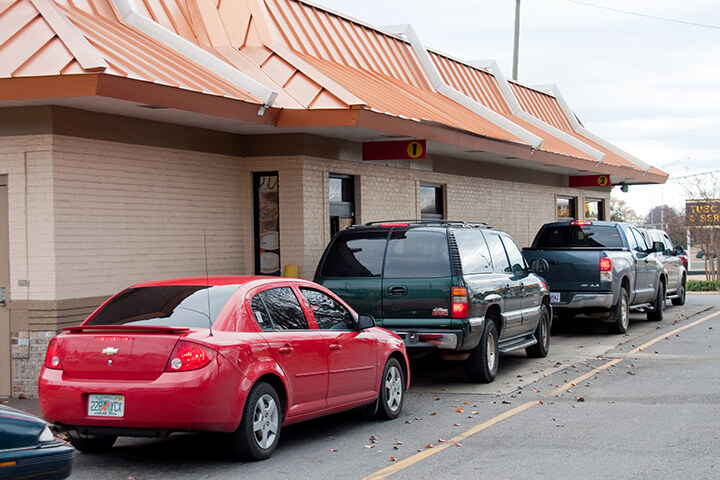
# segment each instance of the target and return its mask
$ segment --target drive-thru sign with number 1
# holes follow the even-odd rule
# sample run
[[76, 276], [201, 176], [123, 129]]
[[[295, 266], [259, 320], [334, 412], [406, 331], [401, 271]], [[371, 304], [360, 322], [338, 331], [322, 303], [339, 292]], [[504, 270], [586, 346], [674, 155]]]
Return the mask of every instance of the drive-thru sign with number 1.
[[363, 160], [388, 160], [417, 159], [426, 158], [426, 140], [402, 140], [398, 141], [363, 142], [362, 156]]

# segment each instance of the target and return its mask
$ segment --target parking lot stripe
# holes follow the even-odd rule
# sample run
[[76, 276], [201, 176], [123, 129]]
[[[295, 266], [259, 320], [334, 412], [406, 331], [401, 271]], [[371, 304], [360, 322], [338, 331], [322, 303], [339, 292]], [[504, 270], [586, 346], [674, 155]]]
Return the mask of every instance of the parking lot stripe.
[[[490, 419], [452, 438], [446, 442], [425, 450], [375, 472], [363, 478], [363, 480], [378, 480], [386, 478], [449, 448], [478, 433], [490, 427], [542, 403], [538, 400], [525, 403]], [[587, 379], [596, 375], [602, 371], [613, 367], [622, 362], [626, 358], [617, 358], [606, 363], [560, 386], [548, 394], [543, 395], [544, 398], [560, 395], [573, 386], [577, 385]], [[661, 335], [632, 350], [630, 354], [638, 353], [650, 346], [682, 331], [690, 328], [720, 315], [720, 311], [700, 319]]]

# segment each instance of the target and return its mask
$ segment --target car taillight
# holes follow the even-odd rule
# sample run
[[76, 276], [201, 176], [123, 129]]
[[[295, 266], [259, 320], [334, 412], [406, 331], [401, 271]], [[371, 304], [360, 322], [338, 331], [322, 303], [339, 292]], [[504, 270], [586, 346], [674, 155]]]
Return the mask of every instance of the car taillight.
[[600, 259], [600, 264], [599, 264], [601, 272], [605, 272], [612, 271], [612, 260], [609, 258], [605, 257]]
[[205, 366], [215, 358], [215, 351], [205, 346], [194, 343], [183, 341], [178, 341], [171, 355], [165, 370], [169, 372], [187, 371], [199, 369]]
[[452, 287], [451, 292], [452, 318], [467, 318], [469, 310], [468, 303], [467, 289], [464, 287]]
[[44, 364], [46, 368], [58, 370], [62, 370], [62, 365], [59, 358], [57, 348], [57, 343], [55, 338], [52, 338], [49, 343], [47, 350]]

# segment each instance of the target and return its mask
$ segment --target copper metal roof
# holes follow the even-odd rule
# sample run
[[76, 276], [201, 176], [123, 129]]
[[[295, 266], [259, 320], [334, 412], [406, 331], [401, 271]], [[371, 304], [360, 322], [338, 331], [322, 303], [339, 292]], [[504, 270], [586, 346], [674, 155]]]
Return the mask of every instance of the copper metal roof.
[[[485, 144], [489, 154], [503, 155], [502, 143], [510, 145], [519, 159], [582, 168], [584, 164], [597, 161], [587, 151], [603, 151], [607, 168], [622, 168], [627, 178], [646, 183], [663, 182], [667, 176], [656, 169], [649, 169], [577, 132], [554, 96], [511, 82], [511, 91], [524, 111], [553, 128], [543, 128], [534, 120], [517, 116], [494, 74], [433, 51], [426, 51], [445, 85], [470, 101], [470, 105], [439, 91], [418, 54], [417, 45], [400, 35], [395, 35], [305, 1], [285, 0], [0, 0], [0, 101], [100, 96], [138, 102], [160, 99], [169, 108], [270, 126], [301, 128], [358, 127], [370, 117], [356, 114], [357, 110], [373, 113], [375, 126], [404, 120], [402, 127], [392, 127], [410, 137], [432, 132], [436, 142], [453, 141], [461, 149], [476, 143], [476, 136], [501, 143]], [[540, 137], [539, 149], [547, 154], [531, 156], [535, 148], [528, 139]], [[213, 102], [200, 102], [193, 95], [218, 98]], [[142, 84], [152, 85], [155, 90], [137, 88]], [[363, 125], [366, 132], [380, 127]], [[263, 113], [272, 106], [270, 116]], [[450, 137], [444, 129], [455, 131]], [[478, 115], [485, 110], [493, 115]]]

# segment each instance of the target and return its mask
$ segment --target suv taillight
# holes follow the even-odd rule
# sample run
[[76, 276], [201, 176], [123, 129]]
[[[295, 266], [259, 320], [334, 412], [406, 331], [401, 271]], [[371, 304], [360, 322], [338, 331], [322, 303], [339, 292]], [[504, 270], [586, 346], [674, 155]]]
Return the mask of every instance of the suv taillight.
[[451, 292], [452, 318], [467, 318], [469, 310], [468, 303], [468, 298], [467, 291], [466, 287], [452, 287]]
[[46, 368], [57, 370], [62, 370], [62, 365], [59, 358], [57, 350], [57, 345], [56, 338], [52, 338], [49, 343], [47, 350], [44, 364]]
[[182, 341], [178, 341], [172, 353], [164, 371], [171, 372], [188, 371], [202, 368], [212, 361], [215, 357], [215, 351], [205, 346], [190, 342]]

